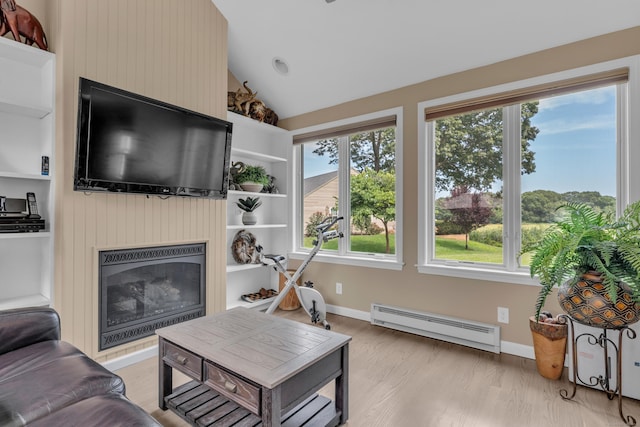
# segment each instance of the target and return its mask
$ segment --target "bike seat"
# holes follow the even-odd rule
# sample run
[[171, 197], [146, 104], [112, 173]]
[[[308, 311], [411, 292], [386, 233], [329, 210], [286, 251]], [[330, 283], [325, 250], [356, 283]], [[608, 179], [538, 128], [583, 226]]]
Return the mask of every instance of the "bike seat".
[[286, 259], [283, 255], [275, 254], [265, 254], [264, 257], [272, 260], [276, 262], [284, 261]]

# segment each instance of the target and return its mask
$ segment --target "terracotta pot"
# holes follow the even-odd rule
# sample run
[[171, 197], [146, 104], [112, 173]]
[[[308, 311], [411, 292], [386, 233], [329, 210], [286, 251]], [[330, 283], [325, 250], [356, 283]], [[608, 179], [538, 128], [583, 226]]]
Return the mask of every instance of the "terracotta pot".
[[540, 322], [536, 322], [534, 316], [529, 317], [537, 369], [540, 375], [549, 379], [558, 380], [562, 375], [566, 351], [566, 347], [568, 332], [568, 328], [567, 324], [553, 324]]
[[602, 282], [602, 276], [596, 272], [589, 272], [582, 275], [576, 283], [567, 282], [558, 289], [558, 300], [562, 308], [572, 319], [581, 324], [602, 328], [616, 329], [637, 322], [640, 318], [640, 304], [634, 302], [631, 290], [623, 283], [619, 284], [616, 303], [613, 304], [610, 296], [606, 290], [606, 286]]

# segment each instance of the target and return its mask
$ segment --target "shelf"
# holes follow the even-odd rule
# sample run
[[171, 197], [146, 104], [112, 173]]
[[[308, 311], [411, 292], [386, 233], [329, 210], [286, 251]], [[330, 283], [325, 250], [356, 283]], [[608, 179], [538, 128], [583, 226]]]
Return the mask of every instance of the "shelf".
[[285, 129], [258, 121], [242, 115], [235, 113], [231, 111], [227, 111], [227, 120], [228, 120], [234, 123], [234, 126], [239, 125], [249, 128], [252, 128], [261, 132], [265, 132], [283, 135], [287, 135], [289, 131]]
[[0, 178], [24, 179], [33, 180], [50, 181], [52, 177], [48, 175], [32, 174], [28, 174], [12, 172], [0, 171]]
[[5, 239], [28, 239], [47, 238], [51, 237], [51, 233], [47, 231], [43, 231], [39, 232], [16, 232], [0, 233], [0, 240]]
[[42, 306], [49, 306], [51, 301], [47, 298], [39, 293], [35, 295], [28, 295], [23, 297], [0, 300], [0, 310], [10, 309], [23, 307]]
[[10, 61], [19, 62], [20, 64], [39, 68], [43, 67], [55, 57], [53, 53], [39, 49], [36, 49], [35, 47], [6, 38], [0, 38], [0, 57]]
[[255, 225], [228, 225], [227, 228], [229, 230], [252, 229], [259, 229], [280, 228], [286, 228], [288, 224], [257, 224]]
[[231, 273], [235, 272], [246, 271], [265, 267], [268, 267], [262, 264], [230, 264], [232, 265], [227, 265], [226, 268], [227, 273]]
[[247, 302], [243, 300], [234, 301], [234, 303], [228, 306], [227, 309], [231, 309], [237, 307], [242, 307], [255, 309], [262, 308], [268, 308], [272, 301], [278, 297], [276, 296], [258, 301], [254, 302]]
[[274, 162], [287, 162], [287, 159], [280, 157], [273, 156], [265, 154], [253, 152], [248, 150], [232, 148], [231, 153], [232, 157], [241, 157], [259, 161]]
[[229, 190], [228, 193], [228, 197], [231, 196], [235, 196], [239, 197], [244, 196], [249, 196], [253, 197], [255, 196], [271, 198], [286, 198], [287, 196], [286, 194], [278, 193], [263, 193], [243, 191], [233, 190]]
[[0, 100], [0, 112], [11, 114], [21, 115], [40, 119], [45, 117], [51, 113], [51, 109], [45, 106], [35, 105], [29, 105]]

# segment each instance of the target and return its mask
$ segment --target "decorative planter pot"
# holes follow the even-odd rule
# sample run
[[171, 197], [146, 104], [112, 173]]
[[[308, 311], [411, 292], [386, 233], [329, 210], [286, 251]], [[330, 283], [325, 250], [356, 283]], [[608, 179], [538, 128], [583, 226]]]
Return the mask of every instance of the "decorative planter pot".
[[245, 182], [238, 185], [245, 191], [250, 192], [254, 192], [258, 193], [262, 191], [263, 187], [263, 184], [252, 182]]
[[540, 375], [549, 379], [558, 380], [562, 375], [566, 351], [566, 347], [568, 332], [568, 328], [567, 324], [556, 324], [536, 322], [534, 316], [529, 317], [537, 369]]
[[255, 225], [257, 222], [257, 217], [255, 213], [253, 212], [243, 212], [242, 217], [242, 221], [243, 225]]
[[560, 287], [558, 293], [558, 301], [565, 312], [575, 321], [585, 325], [608, 329], [616, 329], [637, 322], [640, 318], [640, 304], [634, 302], [632, 293], [624, 283], [620, 284], [617, 294], [617, 300], [614, 305], [598, 272], [589, 272], [582, 275], [576, 283], [570, 284], [569, 282]]

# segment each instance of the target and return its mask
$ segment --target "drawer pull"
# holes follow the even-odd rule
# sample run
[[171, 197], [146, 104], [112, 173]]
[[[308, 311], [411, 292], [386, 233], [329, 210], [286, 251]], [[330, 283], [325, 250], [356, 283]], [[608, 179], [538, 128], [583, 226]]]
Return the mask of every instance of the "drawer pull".
[[225, 389], [232, 393], [236, 393], [237, 391], [237, 385], [229, 381], [225, 381]]
[[184, 356], [177, 356], [177, 361], [182, 365], [186, 365], [188, 359]]

